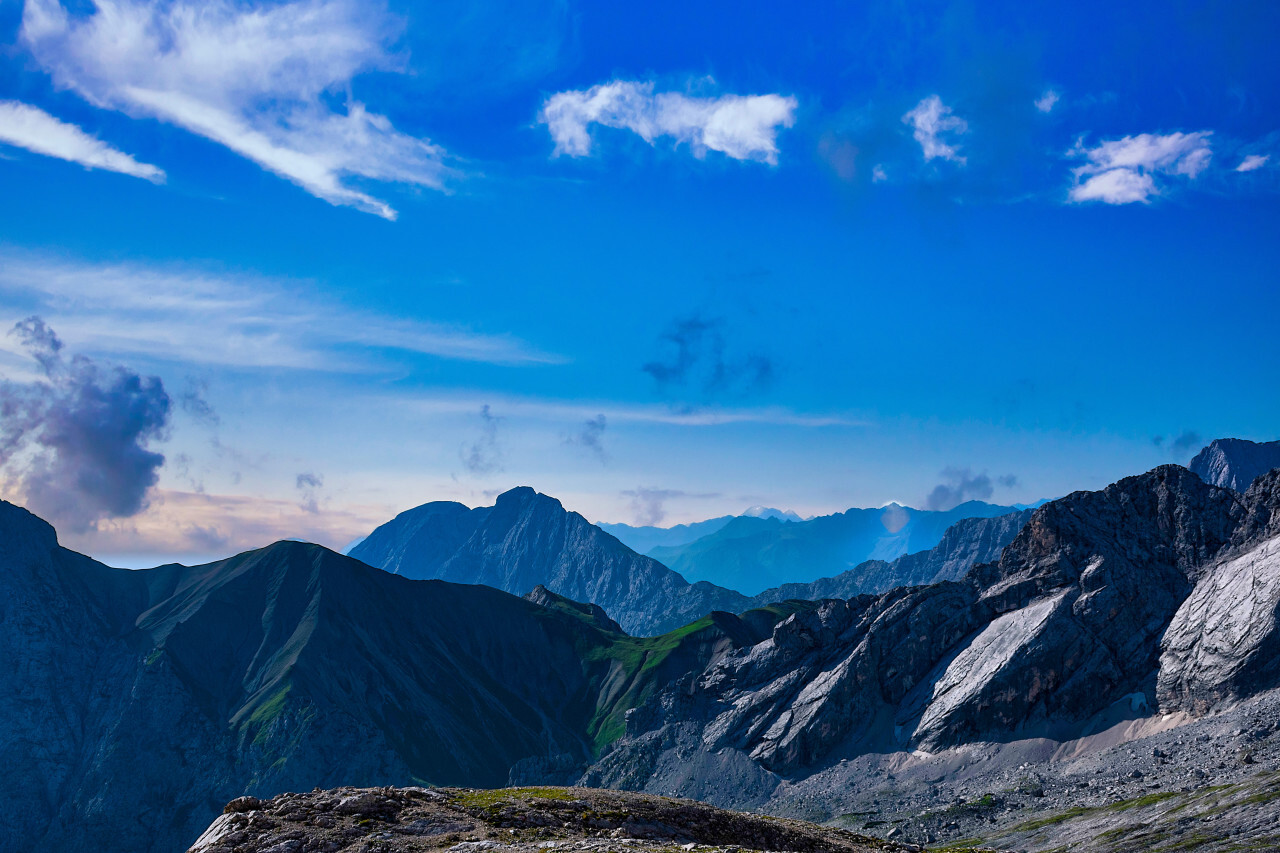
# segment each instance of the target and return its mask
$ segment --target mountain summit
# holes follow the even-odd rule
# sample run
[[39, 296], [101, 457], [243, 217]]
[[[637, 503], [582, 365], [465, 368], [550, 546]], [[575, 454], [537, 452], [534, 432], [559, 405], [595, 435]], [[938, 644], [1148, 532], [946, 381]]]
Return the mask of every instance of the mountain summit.
[[600, 605], [631, 634], [657, 634], [679, 627], [714, 610], [739, 611], [749, 608], [751, 601], [736, 592], [709, 584], [689, 584], [683, 577], [650, 557], [641, 556], [575, 512], [566, 511], [559, 501], [527, 487], [519, 487], [499, 495], [492, 507], [469, 508], [454, 502], [432, 502], [406, 511], [376, 529], [350, 552], [352, 557], [408, 578], [449, 580], [457, 583], [484, 584], [521, 596], [540, 585], [564, 597]]
[[1260, 443], [1241, 439], [1216, 439], [1199, 452], [1191, 461], [1189, 468], [1207, 483], [1245, 493], [1257, 478], [1280, 465], [1280, 441]]

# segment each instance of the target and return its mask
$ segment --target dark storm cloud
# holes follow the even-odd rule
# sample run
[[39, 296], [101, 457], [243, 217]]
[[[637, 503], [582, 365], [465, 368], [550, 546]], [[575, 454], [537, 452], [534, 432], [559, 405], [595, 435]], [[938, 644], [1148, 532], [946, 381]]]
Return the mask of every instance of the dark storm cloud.
[[603, 436], [608, 424], [605, 415], [600, 414], [585, 421], [575, 433], [565, 436], [564, 441], [566, 445], [580, 447], [594, 455], [602, 462], [607, 461], [607, 455], [603, 445]]
[[92, 528], [100, 519], [130, 517], [147, 508], [149, 493], [166, 458], [148, 446], [165, 438], [173, 404], [159, 377], [146, 377], [119, 366], [103, 367], [83, 355], [65, 359], [62, 340], [38, 317], [32, 316], [15, 325], [11, 331], [39, 365], [45, 380], [27, 384], [0, 382], [0, 468], [13, 481], [27, 506], [39, 515], [80, 532]]
[[930, 492], [925, 501], [925, 508], [931, 510], [949, 510], [962, 503], [972, 500], [988, 501], [994, 491], [994, 483], [1007, 488], [1017, 485], [1017, 477], [1011, 474], [1000, 476], [995, 481], [985, 473], [975, 475], [969, 468], [949, 467], [942, 472], [943, 482], [935, 486]]
[[460, 457], [465, 468], [473, 474], [488, 474], [502, 470], [502, 455], [498, 440], [498, 429], [503, 419], [492, 414], [490, 406], [486, 404], [479, 410], [482, 423], [480, 435], [473, 442], [463, 445], [460, 449]]
[[772, 360], [759, 352], [735, 357], [728, 354], [724, 320], [695, 315], [676, 322], [659, 337], [659, 345], [665, 352], [665, 358], [644, 363], [642, 370], [651, 376], [665, 394], [693, 395], [706, 399], [728, 396], [745, 396], [761, 390], [771, 382], [775, 371]]

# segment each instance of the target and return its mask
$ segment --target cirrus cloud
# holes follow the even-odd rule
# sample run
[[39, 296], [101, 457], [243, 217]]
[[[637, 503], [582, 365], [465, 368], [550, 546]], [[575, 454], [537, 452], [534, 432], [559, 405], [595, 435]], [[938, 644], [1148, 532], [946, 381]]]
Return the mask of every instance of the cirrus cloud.
[[140, 162], [94, 137], [75, 125], [64, 122], [33, 106], [15, 101], [0, 101], [0, 141], [40, 154], [76, 163], [91, 169], [101, 169], [141, 178], [157, 183], [165, 181], [165, 173], [156, 166]]
[[[120, 111], [136, 118], [156, 118], [216, 142], [324, 200], [394, 219], [397, 213], [384, 202], [350, 185], [350, 177], [439, 188], [450, 173], [440, 147], [397, 131], [386, 117], [372, 112], [351, 96], [352, 79], [364, 71], [396, 71], [398, 62], [387, 48], [397, 26], [379, 7], [346, 0], [309, 0], [257, 5], [221, 0], [157, 3], [144, 0], [96, 0], [92, 14], [75, 14], [56, 0], [26, 0], [20, 38], [60, 87], [74, 91], [96, 106]], [[337, 94], [345, 95], [343, 108], [333, 106]]]
[[[370, 310], [321, 297], [312, 283], [245, 273], [231, 273], [188, 265], [150, 265], [134, 263], [95, 263], [12, 250], [0, 244], [0, 323], [7, 312], [37, 313], [55, 323], [71, 341], [99, 352], [201, 365], [362, 372], [377, 368], [378, 352], [424, 355], [493, 364], [539, 364], [563, 362], [563, 357], [541, 352], [512, 336], [483, 334], [461, 327]], [[7, 348], [0, 337], [0, 353]]]
[[651, 145], [660, 137], [672, 137], [676, 144], [687, 143], [695, 157], [702, 158], [712, 149], [734, 159], [758, 161], [776, 165], [778, 154], [776, 138], [779, 129], [793, 126], [797, 98], [775, 94], [755, 95], [726, 94], [715, 97], [696, 97], [677, 92], [654, 92], [654, 83], [617, 80], [586, 89], [556, 93], [545, 101], [538, 120], [547, 126], [556, 145], [552, 156], [565, 155], [579, 157], [590, 154], [593, 141], [588, 127], [593, 124], [634, 132]]

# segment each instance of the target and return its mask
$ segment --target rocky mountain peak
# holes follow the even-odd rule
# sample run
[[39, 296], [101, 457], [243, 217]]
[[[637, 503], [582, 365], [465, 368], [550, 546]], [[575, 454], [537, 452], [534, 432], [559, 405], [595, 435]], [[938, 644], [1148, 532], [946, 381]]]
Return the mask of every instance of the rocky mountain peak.
[[1226, 438], [1214, 440], [1194, 457], [1189, 466], [1191, 470], [1207, 483], [1244, 493], [1258, 477], [1280, 466], [1280, 441], [1260, 443], [1241, 439]]
[[28, 548], [43, 550], [50, 550], [58, 545], [56, 532], [50, 524], [21, 507], [6, 501], [0, 500], [0, 538], [8, 550], [15, 551], [19, 543]]
[[1245, 518], [1233, 536], [1232, 544], [1237, 547], [1280, 535], [1280, 467], [1256, 478], [1242, 500], [1246, 508]]
[[457, 504], [429, 504], [405, 512], [373, 531], [350, 555], [369, 564], [417, 579], [436, 579], [488, 585], [521, 596], [538, 586], [569, 599], [594, 603], [615, 616], [629, 633], [651, 635], [670, 631], [716, 609], [738, 611], [751, 605], [747, 597], [709, 584], [694, 585], [653, 559], [636, 554], [614, 537], [591, 524], [580, 514], [566, 510], [559, 501], [524, 485], [498, 496], [493, 506], [468, 509]]
[[1120, 561], [1129, 565], [1161, 565], [1173, 568], [1191, 581], [1202, 567], [1226, 546], [1245, 510], [1238, 493], [1208, 485], [1187, 469], [1177, 465], [1163, 465], [1143, 474], [1124, 478], [1100, 491], [1078, 492], [1041, 506], [1002, 554], [997, 568], [980, 570], [974, 577], [985, 587], [1020, 576], [1033, 582], [1038, 591], [1076, 582], [1097, 560]]
[[544, 503], [547, 509], [563, 509], [562, 504], [556, 499], [538, 492], [530, 486], [518, 486], [498, 495], [495, 500], [495, 509], [512, 510], [524, 510]]

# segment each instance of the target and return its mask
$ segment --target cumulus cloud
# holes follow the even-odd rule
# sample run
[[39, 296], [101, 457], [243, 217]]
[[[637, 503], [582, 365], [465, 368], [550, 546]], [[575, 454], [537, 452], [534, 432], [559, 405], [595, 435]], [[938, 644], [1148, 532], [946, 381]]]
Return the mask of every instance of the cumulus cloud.
[[1210, 142], [1211, 130], [1190, 133], [1142, 134], [1104, 141], [1092, 148], [1085, 148], [1082, 139], [1067, 155], [1086, 161], [1073, 171], [1074, 183], [1069, 192], [1069, 199], [1074, 202], [1100, 201], [1110, 204], [1145, 202], [1162, 191], [1155, 178], [1182, 177], [1193, 180], [1208, 167], [1212, 156]]
[[962, 164], [967, 161], [959, 152], [957, 142], [947, 140], [944, 135], [962, 135], [968, 131], [968, 125], [965, 120], [953, 114], [952, 110], [942, 102], [937, 94], [928, 96], [902, 117], [902, 121], [912, 127], [914, 139], [920, 144], [925, 162], [938, 158]]
[[104, 367], [81, 355], [66, 359], [61, 339], [38, 317], [32, 316], [16, 324], [11, 331], [38, 365], [43, 378], [31, 383], [0, 382], [0, 471], [30, 509], [49, 520], [80, 532], [93, 528], [101, 519], [132, 517], [146, 508], [165, 457], [150, 447], [165, 437], [172, 403], [159, 377], [144, 377], [123, 367]]
[[795, 97], [772, 94], [746, 96], [729, 94], [712, 97], [695, 97], [677, 92], [655, 93], [653, 82], [616, 81], [582, 90], [563, 91], [546, 99], [538, 120], [546, 125], [555, 143], [554, 155], [587, 156], [592, 149], [591, 124], [632, 131], [652, 145], [659, 137], [671, 137], [677, 144], [686, 143], [696, 158], [705, 157], [708, 150], [720, 151], [731, 158], [777, 164], [778, 151], [776, 140], [778, 129], [792, 126], [797, 103]]
[[33, 106], [13, 101], [0, 101], [0, 141], [26, 150], [76, 163], [92, 169], [103, 169], [145, 179], [157, 183], [165, 181], [165, 173], [156, 166], [140, 162], [90, 135], [77, 126], [64, 122]]
[[1034, 102], [1036, 109], [1042, 113], [1050, 113], [1054, 108], [1060, 99], [1059, 93], [1052, 89], [1046, 89]]
[[167, 122], [216, 142], [334, 205], [347, 205], [393, 220], [397, 214], [389, 205], [353, 186], [350, 177], [440, 188], [449, 172], [442, 148], [397, 131], [386, 117], [369, 111], [351, 95], [352, 79], [364, 71], [397, 71], [398, 61], [387, 46], [397, 29], [380, 7], [351, 0], [296, 0], [282, 3], [258, 4], [219, 0], [157, 3], [146, 0], [97, 0], [88, 15], [65, 7], [57, 0], [26, 0], [20, 38], [61, 87], [75, 91], [95, 106]]
[[480, 434], [474, 441], [464, 444], [460, 450], [460, 457], [465, 468], [473, 474], [484, 475], [501, 471], [503, 466], [503, 455], [498, 440], [498, 429], [503, 419], [493, 414], [489, 405], [485, 404], [480, 409], [481, 427]]
[[1269, 155], [1250, 154], [1245, 157], [1235, 169], [1236, 172], [1250, 172], [1261, 168], [1269, 161]]
[[693, 392], [706, 399], [723, 396], [740, 396], [758, 391], [769, 384], [775, 374], [772, 359], [759, 353], [736, 356], [728, 355], [724, 321], [695, 315], [676, 322], [660, 336], [659, 343], [666, 351], [666, 359], [647, 362], [641, 369], [653, 378], [664, 392]]
[[[970, 500], [984, 501], [989, 499], [994, 491], [993, 479], [987, 473], [975, 474], [968, 468], [949, 467], [942, 472], [943, 482], [935, 486], [926, 498], [925, 509], [944, 511]], [[1008, 488], [1017, 484], [1017, 477], [1011, 474], [998, 477], [996, 481], [1002, 486]]]
[[603, 444], [603, 436], [608, 424], [605, 414], [597, 414], [596, 416], [585, 421], [577, 432], [564, 438], [566, 444], [579, 447], [589, 452], [602, 462], [607, 461], [607, 456]]

